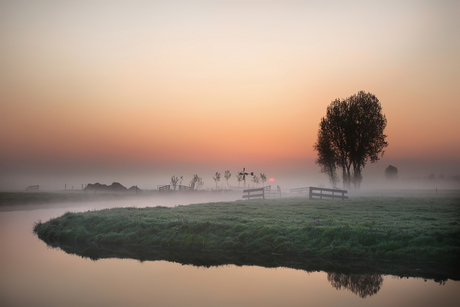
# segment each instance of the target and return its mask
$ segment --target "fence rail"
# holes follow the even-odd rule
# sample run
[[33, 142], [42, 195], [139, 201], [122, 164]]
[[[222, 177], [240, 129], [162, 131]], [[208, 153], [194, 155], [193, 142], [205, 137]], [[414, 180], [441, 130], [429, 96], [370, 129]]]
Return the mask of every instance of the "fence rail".
[[166, 192], [171, 191], [171, 189], [170, 185], [165, 185], [163, 186], [159, 186], [158, 188], [159, 192]]
[[[323, 197], [328, 198], [335, 198], [345, 200], [343, 199], [348, 199], [348, 196], [344, 196], [347, 192], [347, 190], [333, 189], [322, 188], [316, 187], [309, 187], [309, 199], [314, 199], [314, 197], [318, 197], [323, 200]], [[318, 192], [314, 191], [319, 191], [319, 194]], [[327, 193], [322, 193], [325, 192]], [[339, 194], [341, 195], [336, 195]]]
[[309, 192], [309, 187], [303, 187], [301, 188], [290, 189], [289, 191], [291, 193], [298, 193]]
[[248, 198], [246, 199], [257, 198], [262, 197], [263, 199], [270, 198], [281, 198], [281, 188], [280, 190], [279, 186], [277, 190], [271, 190], [271, 186], [270, 185], [265, 187], [253, 189], [249, 189], [243, 190], [243, 193], [247, 193], [248, 194], [243, 194], [242, 198]]
[[243, 193], [247, 193], [242, 196], [242, 198], [248, 198], [246, 199], [256, 198], [260, 197], [265, 198], [265, 194], [264, 193], [265, 189], [263, 188], [258, 188], [254, 189], [249, 189], [243, 190]]

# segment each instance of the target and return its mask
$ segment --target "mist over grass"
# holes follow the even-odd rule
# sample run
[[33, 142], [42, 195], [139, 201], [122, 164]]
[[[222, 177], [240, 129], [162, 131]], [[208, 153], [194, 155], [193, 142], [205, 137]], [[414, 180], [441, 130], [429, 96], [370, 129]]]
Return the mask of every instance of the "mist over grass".
[[0, 192], [0, 211], [34, 210], [39, 209], [65, 207], [109, 208], [114, 207], [134, 207], [139, 208], [148, 207], [163, 206], [172, 207], [180, 205], [188, 205], [192, 203], [199, 203], [223, 201], [231, 201], [241, 199], [242, 191], [192, 191], [180, 192], [160, 193], [157, 191], [143, 191], [138, 194], [134, 192], [120, 193], [110, 193], [104, 192], [100, 193], [90, 192], [86, 193], [81, 191], [62, 191], [60, 192]]
[[142, 246], [192, 250], [270, 253], [343, 258], [354, 258], [455, 263], [460, 259], [460, 191], [444, 191], [420, 193], [409, 191], [397, 193], [383, 193], [378, 196], [362, 193], [346, 201], [322, 200], [310, 200], [304, 197], [294, 197], [271, 200], [257, 200], [193, 204], [188, 206], [143, 208], [118, 208], [80, 213], [68, 213], [44, 223], [38, 221], [33, 230], [39, 237], [50, 244], [91, 244], [97, 246], [119, 246], [125, 248]]
[[[230, 170], [232, 175], [228, 182], [232, 186], [239, 186], [235, 175], [245, 167], [247, 171], [257, 174], [264, 173], [270, 178], [275, 178], [274, 186], [279, 185], [283, 191], [287, 191], [291, 188], [314, 186], [330, 187], [328, 175], [320, 173], [320, 168], [315, 163], [315, 158], [309, 158], [288, 160], [284, 159], [267, 161], [256, 159], [245, 163], [221, 161], [198, 161], [194, 163], [187, 163], [178, 161], [153, 164], [122, 161], [115, 163], [101, 162], [69, 164], [13, 163], [0, 164], [0, 191], [24, 191], [29, 185], [40, 185], [40, 191], [64, 191], [64, 189], [77, 191], [89, 183], [111, 184], [113, 182], [119, 182], [126, 187], [137, 186], [143, 190], [157, 190], [158, 186], [170, 184], [171, 175], [183, 176], [183, 184], [188, 185], [194, 174], [198, 174], [204, 181], [203, 189], [215, 189], [215, 183], [212, 178], [217, 171], [223, 174], [225, 170]], [[460, 181], [451, 179], [456, 176], [460, 176], [460, 163], [459, 159], [447, 160], [431, 160], [410, 158], [404, 159], [393, 159], [386, 157], [377, 163], [367, 165], [363, 171], [362, 189], [460, 189]], [[390, 164], [395, 166], [399, 169], [398, 179], [394, 181], [385, 180], [385, 169]], [[226, 188], [226, 182], [223, 178], [219, 183], [222, 188]], [[338, 182], [338, 187], [342, 189], [342, 183]], [[249, 179], [247, 183], [253, 186]], [[433, 174], [435, 178], [428, 178]]]

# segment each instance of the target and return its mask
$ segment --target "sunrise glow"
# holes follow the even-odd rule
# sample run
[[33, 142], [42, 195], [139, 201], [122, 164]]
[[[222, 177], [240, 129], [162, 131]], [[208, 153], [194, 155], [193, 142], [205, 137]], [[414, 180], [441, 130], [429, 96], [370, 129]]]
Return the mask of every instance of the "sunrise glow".
[[[212, 186], [211, 174], [231, 169], [234, 174], [244, 165], [252, 170], [283, 178], [292, 173], [304, 178], [319, 176], [319, 168], [314, 162], [316, 155], [313, 149], [320, 120], [331, 100], [347, 97], [361, 90], [373, 93], [378, 97], [388, 121], [386, 132], [389, 144], [381, 164], [365, 169], [378, 172], [391, 163], [397, 165], [410, 176], [425, 176], [431, 173], [456, 174], [460, 172], [460, 88], [458, 84], [460, 70], [457, 4], [439, 5], [435, 2], [388, 2], [344, 5], [341, 1], [328, 5], [317, 2], [224, 2], [148, 3], [62, 2], [58, 5], [29, 1], [24, 5], [11, 1], [0, 5], [2, 44], [0, 96], [0, 158], [2, 170], [0, 189], [26, 185], [21, 174], [38, 178], [48, 170], [55, 170], [68, 181], [88, 175], [77, 182], [89, 182], [94, 174], [128, 175], [134, 181], [138, 170], [147, 178], [160, 174], [166, 178], [174, 174], [206, 173], [208, 185]], [[401, 161], [408, 161], [406, 171]]]

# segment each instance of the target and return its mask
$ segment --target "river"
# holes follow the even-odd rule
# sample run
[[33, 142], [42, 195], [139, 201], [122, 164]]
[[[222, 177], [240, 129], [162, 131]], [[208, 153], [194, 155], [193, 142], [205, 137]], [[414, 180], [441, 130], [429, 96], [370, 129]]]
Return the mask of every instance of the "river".
[[34, 234], [32, 229], [35, 222], [48, 220], [69, 211], [78, 212], [102, 208], [131, 206], [144, 207], [146, 203], [141, 203], [134, 200], [122, 200], [72, 204], [60, 204], [36, 206], [34, 210], [19, 206], [11, 211], [0, 212], [0, 306], [282, 306], [436, 306], [457, 306], [460, 299], [460, 281], [447, 280], [442, 282], [420, 278], [404, 278], [388, 275], [349, 275], [329, 273], [321, 271], [313, 272], [282, 267], [274, 268], [246, 265], [227, 265], [207, 268], [166, 261], [141, 261], [129, 259], [102, 259], [95, 261], [49, 247]]

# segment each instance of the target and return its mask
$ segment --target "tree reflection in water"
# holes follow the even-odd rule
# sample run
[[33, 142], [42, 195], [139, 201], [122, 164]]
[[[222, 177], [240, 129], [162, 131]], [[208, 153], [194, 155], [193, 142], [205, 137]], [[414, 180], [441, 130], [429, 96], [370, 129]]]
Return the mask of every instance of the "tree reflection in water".
[[349, 290], [362, 298], [376, 294], [380, 289], [383, 282], [383, 278], [380, 274], [363, 275], [359, 275], [351, 274], [349, 275], [341, 273], [328, 273], [327, 278], [331, 285], [338, 290], [343, 288]]
[[68, 245], [46, 239], [43, 240], [52, 248], [58, 248], [69, 254], [73, 254], [94, 260], [114, 258], [125, 259], [136, 259], [140, 261], [167, 261], [180, 263], [184, 265], [193, 265], [199, 267], [211, 267], [225, 265], [248, 266], [257, 266], [269, 268], [283, 267], [303, 270], [307, 272], [315, 272], [319, 271], [328, 272], [328, 281], [337, 289], [345, 288], [364, 298], [375, 294], [379, 291], [383, 281], [382, 276], [387, 275], [397, 276], [401, 278], [410, 278], [415, 277], [433, 280], [443, 285], [449, 278], [456, 281], [460, 280], [460, 268], [458, 264], [453, 265], [449, 263], [445, 264], [440, 263], [396, 262], [383, 261], [345, 260], [341, 261], [324, 258], [307, 258], [296, 255], [284, 255], [224, 252], [220, 251], [194, 251], [182, 249], [170, 249], [153, 247], [113, 246], [108, 245], [80, 244]]

